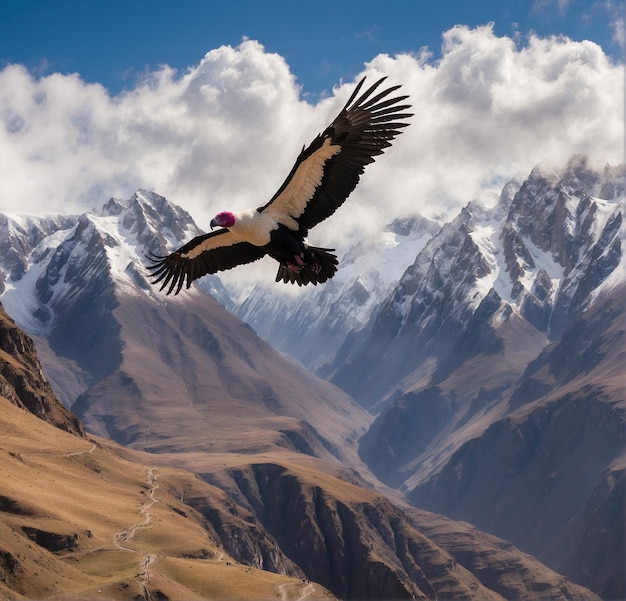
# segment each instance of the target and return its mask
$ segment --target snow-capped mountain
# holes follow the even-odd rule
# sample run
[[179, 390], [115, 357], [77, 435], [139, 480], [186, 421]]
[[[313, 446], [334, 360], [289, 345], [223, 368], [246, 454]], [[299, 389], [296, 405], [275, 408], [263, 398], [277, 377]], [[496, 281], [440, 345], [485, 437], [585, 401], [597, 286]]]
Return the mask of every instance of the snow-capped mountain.
[[100, 211], [74, 216], [52, 215], [26, 215], [12, 214], [0, 216], [3, 248], [0, 263], [2, 287], [2, 302], [21, 327], [36, 334], [51, 334], [57, 324], [52, 318], [57, 307], [75, 302], [86, 285], [93, 286], [111, 279], [122, 289], [130, 293], [138, 287], [146, 291], [150, 290], [144, 273], [140, 273], [140, 267], [145, 261], [146, 252], [158, 253], [181, 244], [183, 240], [200, 233], [190, 216], [181, 209], [170, 204], [162, 197], [141, 189], [129, 200], [110, 199]]
[[[623, 482], [626, 442], [623, 361], [626, 354], [626, 261], [623, 250], [625, 241], [626, 165], [594, 171], [584, 157], [574, 156], [562, 170], [537, 167], [521, 185], [510, 183], [493, 209], [473, 202], [431, 239], [363, 329], [351, 332], [333, 360], [321, 372], [379, 415], [361, 442], [361, 457], [387, 482], [406, 491], [417, 505], [476, 524], [503, 537], [596, 590], [614, 593], [611, 582], [621, 571], [618, 560], [602, 567], [604, 577], [584, 572], [583, 565], [592, 556], [588, 544], [601, 553], [598, 529], [611, 529], [611, 507], [625, 504], [614, 496], [612, 482]], [[624, 542], [614, 541], [610, 557], [624, 557]]]
[[323, 286], [295, 290], [273, 284], [256, 287], [242, 304], [232, 307], [232, 311], [241, 319], [249, 324], [276, 349], [294, 356], [306, 367], [314, 373], [337, 351], [350, 331], [366, 324], [376, 307], [389, 293], [404, 271], [429, 240], [439, 229], [439, 225], [420, 216], [393, 221], [384, 231], [368, 239], [362, 240], [345, 249], [337, 249], [341, 261], [336, 276]]
[[[187, 450], [196, 447], [228, 450], [234, 418], [239, 415], [238, 428], [249, 419], [247, 437], [236, 442], [238, 448], [282, 446], [307, 449], [310, 454], [330, 456], [356, 455], [356, 433], [362, 433], [371, 418], [341, 390], [315, 378], [273, 350], [215, 300], [228, 304], [227, 294], [217, 277], [206, 278], [204, 288], [210, 287], [211, 297], [196, 287], [175, 297], [167, 296], [150, 283], [150, 274], [144, 267], [147, 253], [164, 254], [200, 233], [189, 214], [156, 194], [141, 190], [128, 200], [110, 199], [101, 210], [69, 218], [7, 216], [3, 222], [16, 250], [2, 266], [5, 288], [0, 300], [16, 322], [34, 338], [47, 376], [60, 399], [78, 413], [88, 430], [140, 448], [154, 448], [163, 441], [180, 440], [179, 446]], [[209, 441], [206, 433], [209, 422], [214, 430]]]
[[[160, 253], [178, 246], [189, 237], [200, 232], [187, 213], [156, 194], [141, 189], [129, 200], [110, 199], [101, 210], [74, 216], [50, 215], [2, 215], [0, 223], [6, 234], [2, 239], [7, 248], [1, 259], [0, 270], [3, 291], [0, 298], [6, 310], [20, 326], [37, 340], [39, 352], [55, 391], [66, 405], [71, 406], [78, 394], [119, 365], [122, 345], [113, 342], [118, 328], [112, 312], [119, 304], [118, 294], [135, 295], [139, 293], [157, 298], [157, 292], [148, 283], [144, 268], [146, 252]], [[218, 298], [226, 294], [215, 277], [215, 291]]]
[[529, 340], [525, 346], [530, 356], [536, 355], [548, 341], [557, 339], [578, 313], [605, 289], [625, 280], [622, 253], [625, 176], [625, 166], [605, 169], [603, 174], [588, 168], [585, 157], [575, 156], [561, 172], [537, 167], [521, 186], [512, 182], [504, 188], [499, 203], [491, 209], [472, 201], [427, 244], [365, 327], [353, 333], [324, 373], [368, 407], [407, 386], [401, 381], [417, 369], [423, 374], [427, 357], [437, 357], [437, 370], [442, 373], [481, 349], [483, 354], [499, 352], [498, 331], [522, 327], [535, 342]]
[[63, 215], [36, 215], [14, 214], [0, 214], [0, 294], [4, 294], [7, 277], [16, 282], [25, 274], [28, 268], [28, 260], [34, 248], [50, 235], [60, 230], [70, 229], [76, 221], [76, 217]]

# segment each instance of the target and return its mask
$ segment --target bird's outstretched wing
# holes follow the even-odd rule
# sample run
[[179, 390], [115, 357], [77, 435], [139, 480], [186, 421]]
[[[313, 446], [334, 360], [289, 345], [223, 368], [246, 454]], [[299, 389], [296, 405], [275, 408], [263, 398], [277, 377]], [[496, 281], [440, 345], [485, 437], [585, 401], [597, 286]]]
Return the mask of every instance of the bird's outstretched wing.
[[186, 288], [190, 287], [192, 281], [207, 274], [211, 274], [258, 260], [266, 254], [264, 249], [242, 241], [225, 228], [202, 235], [196, 237], [174, 252], [166, 256], [151, 255], [147, 258], [153, 263], [147, 267], [155, 278], [152, 283], [156, 284], [162, 282], [160, 290], [168, 286], [167, 295], [173, 291], [178, 294], [186, 282]]
[[334, 213], [355, 188], [366, 165], [374, 161], [374, 157], [381, 154], [408, 123], [398, 122], [413, 115], [403, 112], [411, 106], [401, 103], [407, 96], [388, 97], [401, 86], [393, 86], [375, 94], [376, 90], [386, 78], [380, 79], [357, 98], [365, 79], [364, 77], [356, 87], [345, 106], [334, 120], [299, 156], [288, 177], [270, 201], [258, 210], [269, 212], [274, 219], [306, 236], [308, 230]]

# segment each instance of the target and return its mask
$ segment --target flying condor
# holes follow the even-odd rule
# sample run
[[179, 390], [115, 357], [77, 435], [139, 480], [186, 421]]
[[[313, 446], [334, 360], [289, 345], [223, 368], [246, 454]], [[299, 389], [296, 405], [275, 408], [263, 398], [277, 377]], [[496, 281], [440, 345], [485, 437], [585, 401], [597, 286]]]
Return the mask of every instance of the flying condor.
[[241, 211], [225, 211], [217, 214], [210, 223], [212, 232], [196, 237], [176, 251], [166, 256], [150, 255], [153, 283], [178, 294], [186, 282], [187, 289], [196, 278], [258, 260], [267, 254], [279, 263], [276, 281], [301, 285], [324, 283], [335, 275], [338, 262], [334, 250], [312, 246], [305, 242], [308, 230], [333, 214], [344, 202], [356, 186], [365, 166], [384, 151], [407, 124], [399, 121], [413, 115], [404, 111], [411, 105], [399, 104], [409, 96], [389, 96], [401, 86], [397, 85], [376, 92], [386, 78], [380, 79], [359, 96], [365, 77], [356, 87], [345, 106], [331, 124], [300, 153], [288, 177], [268, 203], [259, 208]]

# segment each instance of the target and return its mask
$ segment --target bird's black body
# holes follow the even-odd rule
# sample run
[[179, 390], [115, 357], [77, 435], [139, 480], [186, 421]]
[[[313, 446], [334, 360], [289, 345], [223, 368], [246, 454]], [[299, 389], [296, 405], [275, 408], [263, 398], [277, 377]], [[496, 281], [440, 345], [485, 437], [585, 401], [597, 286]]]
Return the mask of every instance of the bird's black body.
[[276, 280], [302, 285], [323, 283], [334, 276], [338, 262], [332, 250], [310, 246], [304, 241], [310, 229], [334, 213], [354, 190], [366, 165], [383, 152], [407, 124], [396, 121], [412, 115], [402, 112], [410, 106], [398, 104], [408, 96], [387, 97], [401, 86], [394, 86], [375, 94], [384, 77], [356, 98], [365, 80], [360, 81], [347, 103], [334, 121], [301, 152], [286, 180], [267, 204], [255, 210], [219, 213], [211, 222], [211, 227], [220, 226], [218, 230], [197, 237], [166, 257], [153, 256], [151, 267], [156, 283], [162, 282], [161, 290], [170, 285], [166, 293], [178, 293], [184, 284], [189, 287], [192, 281], [204, 275], [252, 262], [268, 255], [280, 263]]

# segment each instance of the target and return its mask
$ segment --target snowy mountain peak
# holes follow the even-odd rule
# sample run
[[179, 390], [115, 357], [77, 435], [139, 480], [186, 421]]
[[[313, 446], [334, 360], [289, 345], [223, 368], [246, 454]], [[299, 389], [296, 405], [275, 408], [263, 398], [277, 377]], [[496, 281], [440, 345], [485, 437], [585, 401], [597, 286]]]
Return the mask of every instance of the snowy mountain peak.
[[[623, 169], [606, 169], [603, 174], [589, 168], [584, 157], [577, 155], [570, 160], [559, 178], [538, 176], [534, 171], [514, 199], [503, 227], [504, 251], [519, 310], [535, 325], [541, 329], [549, 328], [553, 334], [560, 331], [590, 296], [622, 261], [621, 239], [622, 221], [625, 198], [623, 183], [620, 190], [618, 173], [623, 173]], [[595, 195], [609, 196], [610, 200]]]
[[[492, 290], [515, 312], [527, 319], [540, 330], [553, 335], [561, 331], [574, 315], [622, 261], [621, 240], [623, 236], [622, 216], [624, 205], [623, 169], [608, 169], [602, 174], [589, 168], [584, 157], [574, 156], [560, 173], [543, 167], [535, 169], [514, 194], [517, 184], [511, 183], [506, 186], [496, 207], [489, 209], [475, 202], [469, 203], [452, 223], [443, 227], [400, 281], [392, 305], [402, 313], [399, 323], [419, 319], [420, 311], [428, 313], [428, 308], [435, 300], [449, 304], [448, 313], [460, 317], [472, 314]], [[601, 192], [611, 192], [612, 200], [591, 196]]]
[[[626, 236], [623, 217], [626, 202], [623, 167], [593, 171], [583, 157], [576, 156], [560, 171], [537, 167], [520, 186], [513, 182], [506, 186], [497, 205], [491, 208], [472, 201], [426, 244], [389, 294], [375, 310], [366, 328], [356, 329], [346, 335], [344, 343], [323, 373], [349, 392], [367, 403], [379, 400], [388, 386], [398, 382], [418, 365], [427, 370], [431, 357], [459, 356], [480, 350], [488, 355], [501, 352], [500, 333], [523, 327], [535, 341], [558, 338], [583, 310], [590, 306], [603, 291], [626, 282], [626, 264], [622, 249]], [[377, 352], [389, 355], [392, 366], [383, 361], [379, 369], [374, 358]], [[372, 376], [357, 375], [359, 365], [369, 365]], [[390, 348], [402, 349], [392, 356]]]
[[23, 277], [28, 268], [28, 259], [34, 248], [38, 245], [48, 236], [57, 231], [72, 227], [76, 220], [76, 216], [58, 215], [0, 214], [0, 294], [4, 293], [6, 278], [17, 281]]
[[[626, 264], [622, 250], [626, 236], [623, 219], [626, 190], [625, 166], [593, 170], [584, 157], [575, 156], [560, 170], [539, 165], [524, 182], [511, 181], [504, 186], [498, 203], [493, 207], [474, 201], [467, 204], [453, 221], [431, 231], [414, 246], [408, 233], [414, 231], [408, 223], [395, 223], [373, 243], [363, 240], [341, 256], [341, 269], [329, 285], [283, 304], [277, 292], [255, 291], [237, 313], [278, 349], [294, 355], [309, 368], [338, 384], [365, 404], [384, 402], [405, 377], [420, 378], [436, 367], [442, 375], [465, 356], [501, 356], [503, 339], [512, 340], [511, 361], [518, 361], [518, 352], [529, 356], [549, 340], [557, 340], [563, 331], [606, 290], [626, 282]], [[402, 264], [407, 266], [401, 277], [393, 270]], [[380, 284], [387, 276], [393, 282], [387, 287]]]
[[32, 332], [43, 332], [54, 326], [55, 307], [74, 303], [85, 297], [86, 292], [110, 295], [112, 300], [118, 294], [160, 294], [149, 283], [149, 274], [144, 267], [148, 251], [160, 254], [170, 251], [201, 232], [189, 214], [160, 195], [140, 189], [128, 200], [111, 198], [99, 211], [71, 217], [51, 216], [36, 217], [22, 216], [1, 216], [0, 227], [6, 233], [1, 244], [7, 247], [0, 265], [0, 282], [3, 286], [2, 300], [8, 312], [26, 329]]
[[103, 217], [118, 218], [118, 224], [128, 240], [133, 240], [142, 245], [148, 250], [158, 254], [180, 246], [185, 242], [202, 233], [196, 225], [191, 216], [182, 208], [172, 204], [164, 197], [150, 191], [139, 189], [129, 200], [123, 200], [112, 198], [104, 205], [99, 215]]

